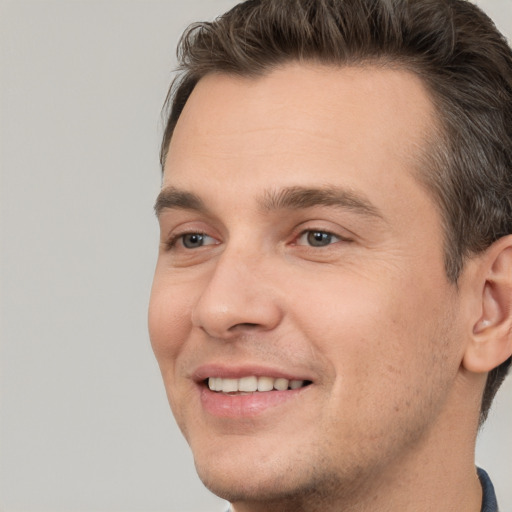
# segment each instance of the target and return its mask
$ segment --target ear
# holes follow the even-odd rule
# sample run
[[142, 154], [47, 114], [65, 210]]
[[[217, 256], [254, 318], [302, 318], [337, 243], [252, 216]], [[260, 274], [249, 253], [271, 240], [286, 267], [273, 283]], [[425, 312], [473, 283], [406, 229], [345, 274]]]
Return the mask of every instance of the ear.
[[461, 364], [468, 370], [475, 373], [489, 372], [509, 358], [512, 354], [512, 234], [498, 240], [486, 250], [484, 254], [478, 257], [478, 263], [479, 271], [473, 275], [477, 282], [478, 291], [477, 300], [479, 301], [477, 318], [472, 323], [472, 332]]

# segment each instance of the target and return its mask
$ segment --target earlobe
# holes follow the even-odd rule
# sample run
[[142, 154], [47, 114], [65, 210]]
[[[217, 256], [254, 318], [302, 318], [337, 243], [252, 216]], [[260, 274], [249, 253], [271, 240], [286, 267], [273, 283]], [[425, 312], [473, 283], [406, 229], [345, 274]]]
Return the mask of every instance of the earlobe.
[[479, 317], [474, 320], [470, 341], [467, 346], [462, 363], [467, 370], [476, 373], [486, 373], [498, 366], [512, 355], [512, 234], [500, 239], [487, 249], [487, 251], [477, 260], [481, 271], [475, 274], [480, 281], [477, 285], [481, 291], [478, 298], [480, 302]]

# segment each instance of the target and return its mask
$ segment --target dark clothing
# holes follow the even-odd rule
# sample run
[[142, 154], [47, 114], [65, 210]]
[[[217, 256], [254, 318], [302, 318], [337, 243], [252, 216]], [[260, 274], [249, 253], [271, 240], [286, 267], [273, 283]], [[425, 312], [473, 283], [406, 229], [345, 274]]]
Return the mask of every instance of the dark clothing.
[[477, 467], [478, 476], [482, 487], [483, 493], [481, 512], [499, 512], [497, 501], [493, 485], [489, 477], [485, 471]]

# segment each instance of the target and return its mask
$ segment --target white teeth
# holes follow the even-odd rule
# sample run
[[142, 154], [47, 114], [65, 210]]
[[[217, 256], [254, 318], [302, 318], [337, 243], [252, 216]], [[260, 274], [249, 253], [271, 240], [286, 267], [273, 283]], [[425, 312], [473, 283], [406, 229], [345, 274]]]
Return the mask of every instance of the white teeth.
[[283, 391], [287, 389], [288, 389], [289, 381], [288, 379], [281, 378], [277, 378], [274, 383], [274, 387], [276, 390]]
[[296, 389], [301, 388], [304, 384], [304, 380], [290, 380], [283, 378], [275, 378], [264, 376], [257, 377], [255, 376], [248, 376], [238, 379], [225, 378], [217, 377], [209, 377], [208, 382], [209, 390], [226, 393], [231, 393], [242, 392], [249, 393], [258, 391], [261, 392], [266, 392], [274, 390], [280, 391], [284, 391], [288, 389]]
[[274, 383], [274, 379], [270, 377], [259, 377], [258, 380], [258, 391], [263, 392], [270, 391], [273, 389]]
[[238, 391], [238, 380], [236, 379], [222, 379], [222, 382], [221, 391], [225, 393], [234, 392]]
[[222, 378], [217, 377], [215, 378], [209, 378], [208, 381], [208, 385], [210, 390], [215, 391], [222, 391]]
[[254, 392], [258, 390], [258, 381], [257, 377], [253, 376], [248, 376], [250, 377], [244, 377], [238, 380], [238, 390], [242, 392]]

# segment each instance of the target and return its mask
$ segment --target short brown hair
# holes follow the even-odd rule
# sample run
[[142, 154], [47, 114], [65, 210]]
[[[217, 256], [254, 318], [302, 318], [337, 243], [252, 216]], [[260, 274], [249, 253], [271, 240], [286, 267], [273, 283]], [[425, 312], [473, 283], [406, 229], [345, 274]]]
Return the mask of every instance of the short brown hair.
[[[468, 0], [249, 0], [236, 6], [213, 22], [193, 24], [182, 36], [178, 50], [181, 74], [173, 82], [166, 101], [168, 115], [161, 150], [161, 162], [163, 167], [174, 128], [188, 98], [198, 81], [207, 74], [217, 72], [246, 76], [260, 76], [289, 61], [313, 61], [330, 65], [358, 65], [375, 62], [402, 67], [418, 75], [428, 89], [439, 114], [441, 133], [429, 146], [428, 164], [422, 171], [421, 179], [431, 192], [442, 214], [445, 233], [445, 265], [448, 278], [456, 283], [467, 257], [481, 252], [502, 236], [512, 233], [512, 53], [506, 41], [486, 15]], [[489, 373], [481, 407], [481, 423], [485, 420], [495, 394], [507, 374], [512, 357]]]

